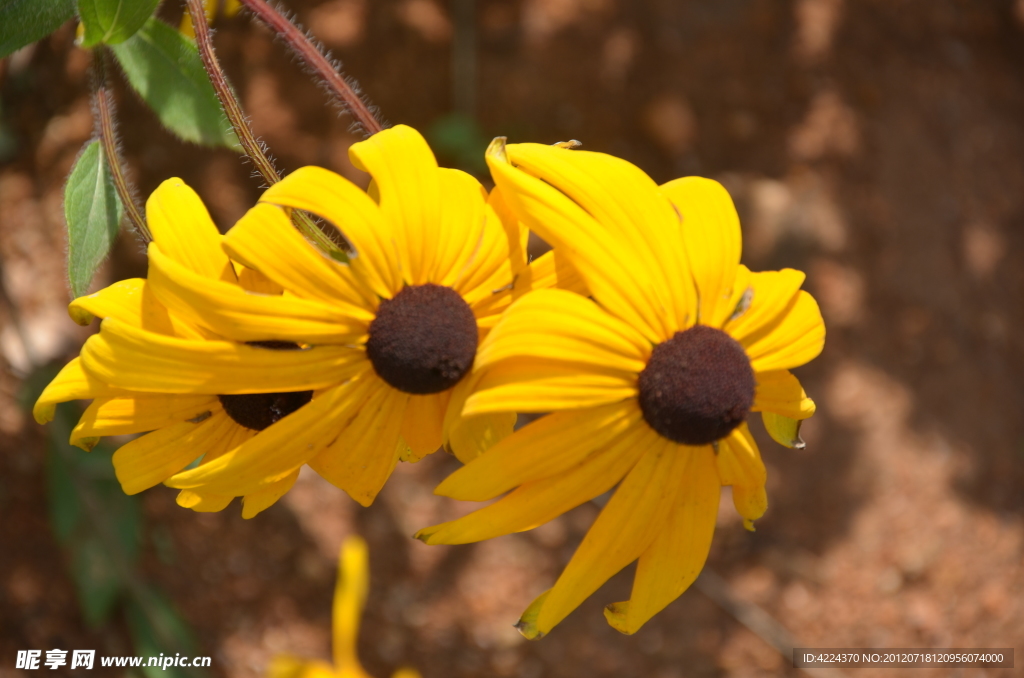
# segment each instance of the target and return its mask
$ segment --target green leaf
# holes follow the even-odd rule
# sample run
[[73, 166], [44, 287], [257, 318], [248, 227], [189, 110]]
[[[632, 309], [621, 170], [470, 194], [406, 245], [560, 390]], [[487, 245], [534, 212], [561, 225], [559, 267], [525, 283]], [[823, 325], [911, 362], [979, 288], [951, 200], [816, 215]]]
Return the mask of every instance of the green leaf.
[[[196, 656], [198, 652], [198, 644], [190, 627], [178, 614], [169, 600], [159, 592], [148, 587], [134, 594], [127, 606], [127, 619], [137, 656], [158, 656], [173, 657], [177, 654]], [[143, 666], [141, 671], [149, 678], [172, 678], [205, 677], [209, 673], [200, 669], [168, 666], [168, 668]]]
[[168, 25], [151, 17], [134, 36], [112, 49], [128, 80], [144, 101], [154, 110], [165, 127], [186, 141], [212, 146], [225, 146], [238, 150], [240, 146], [205, 71], [195, 44]]
[[137, 32], [153, 14], [160, 0], [78, 0], [78, 11], [84, 27], [83, 47], [91, 47], [101, 43], [111, 45], [125, 41]]
[[123, 585], [111, 560], [111, 555], [105, 547], [103, 542], [92, 534], [74, 546], [72, 553], [72, 575], [75, 582], [80, 606], [86, 622], [91, 628], [97, 628], [108, 619], [121, 592]]
[[38, 40], [53, 32], [74, 15], [75, 5], [74, 0], [0, 0], [0, 59], [19, 49]]
[[76, 161], [65, 188], [65, 215], [69, 231], [68, 260], [68, 273], [73, 295], [77, 297], [85, 293], [99, 265], [106, 257], [117, 235], [124, 208], [117, 195], [111, 174], [98, 141], [91, 141]]

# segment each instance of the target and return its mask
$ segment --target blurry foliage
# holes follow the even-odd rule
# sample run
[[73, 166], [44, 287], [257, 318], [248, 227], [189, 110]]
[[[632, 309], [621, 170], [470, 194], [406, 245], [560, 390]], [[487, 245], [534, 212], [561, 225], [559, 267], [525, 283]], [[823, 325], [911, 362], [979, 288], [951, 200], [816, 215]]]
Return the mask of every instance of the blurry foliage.
[[81, 45], [85, 47], [91, 47], [101, 43], [111, 45], [121, 43], [134, 35], [153, 14], [160, 0], [77, 0], [78, 12], [85, 30]]
[[[133, 640], [136, 656], [198, 655], [198, 645], [191, 629], [175, 610], [166, 596], [145, 579], [139, 571], [139, 561], [145, 534], [139, 497], [124, 494], [114, 474], [111, 448], [101, 443], [88, 454], [68, 443], [71, 431], [81, 414], [74, 402], [57, 405], [55, 420], [48, 425], [47, 476], [50, 521], [55, 536], [68, 555], [70, 570], [84, 620], [92, 628], [103, 628], [120, 609], [123, 613]], [[55, 365], [35, 370], [25, 379], [21, 395], [22, 406], [29, 410], [47, 383], [58, 374]], [[205, 678], [208, 674], [200, 669], [180, 667], [144, 667], [139, 670], [149, 678]]]
[[44, 37], [58, 28], [75, 14], [75, 0], [0, 0], [0, 59], [21, 48]]
[[451, 113], [436, 120], [427, 130], [426, 137], [432, 148], [438, 155], [451, 160], [457, 167], [480, 178], [489, 177], [484, 154], [490, 140], [484, 133], [476, 119], [461, 113]]
[[124, 210], [114, 186], [109, 167], [99, 141], [90, 141], [77, 159], [65, 187], [64, 202], [65, 216], [68, 227], [68, 275], [73, 297], [85, 294], [96, 270], [108, 254], [117, 236]]

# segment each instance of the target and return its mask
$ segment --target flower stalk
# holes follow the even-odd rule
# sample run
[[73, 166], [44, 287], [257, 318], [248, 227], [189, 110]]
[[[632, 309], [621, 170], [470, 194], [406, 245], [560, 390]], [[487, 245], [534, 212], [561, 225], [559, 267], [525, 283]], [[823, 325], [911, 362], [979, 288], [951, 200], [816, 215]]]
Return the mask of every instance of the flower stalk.
[[243, 4], [285, 41], [288, 46], [313, 73], [320, 78], [328, 90], [349, 113], [367, 136], [380, 132], [383, 128], [372, 109], [356, 90], [341, 74], [309, 37], [266, 0], [241, 0]]
[[104, 155], [112, 176], [116, 192], [135, 231], [145, 243], [152, 242], [152, 237], [144, 217], [135, 200], [133, 191], [124, 172], [117, 147], [116, 124], [113, 99], [107, 75], [106, 60], [106, 49], [101, 47], [93, 52], [94, 60], [96, 109], [98, 116], [99, 136]]
[[[188, 12], [191, 18], [198, 50], [213, 87], [245, 153], [269, 187], [281, 180], [281, 176], [270, 157], [266, 153], [262, 144], [253, 131], [237, 97], [231, 87], [213, 49], [210, 29], [207, 22], [202, 0], [186, 0]], [[345, 260], [347, 255], [304, 213], [295, 210], [292, 215], [297, 228], [316, 245], [335, 259]]]

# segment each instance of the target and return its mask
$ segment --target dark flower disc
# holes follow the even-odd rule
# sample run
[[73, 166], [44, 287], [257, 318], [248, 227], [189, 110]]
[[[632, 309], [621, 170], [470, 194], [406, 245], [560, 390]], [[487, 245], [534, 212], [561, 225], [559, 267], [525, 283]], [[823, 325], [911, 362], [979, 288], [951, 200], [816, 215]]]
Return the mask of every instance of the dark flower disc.
[[469, 306], [457, 292], [448, 287], [431, 284], [404, 287], [393, 299], [381, 301], [376, 317], [370, 325], [367, 354], [377, 374], [394, 388], [412, 394], [431, 394], [450, 389], [471, 369], [476, 352], [478, 339], [476, 320]]
[[[217, 395], [227, 414], [237, 423], [252, 430], [261, 431], [310, 402], [313, 391]], [[249, 345], [272, 350], [299, 350], [300, 346], [292, 342], [273, 340], [248, 342]]]
[[647, 365], [639, 377], [639, 401], [645, 421], [659, 434], [678, 443], [690, 445], [706, 445], [723, 438], [744, 421], [753, 403], [755, 387], [754, 374], [747, 356], [741, 345], [723, 331], [702, 325], [697, 325], [656, 346]]

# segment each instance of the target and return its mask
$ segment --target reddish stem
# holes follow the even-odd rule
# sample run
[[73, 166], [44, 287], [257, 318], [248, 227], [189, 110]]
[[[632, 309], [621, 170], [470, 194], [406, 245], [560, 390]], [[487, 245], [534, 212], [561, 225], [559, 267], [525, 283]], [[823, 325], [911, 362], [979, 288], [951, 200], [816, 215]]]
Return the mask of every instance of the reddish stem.
[[341, 103], [363, 129], [368, 136], [381, 131], [383, 127], [363, 98], [349, 85], [335, 67], [307, 35], [265, 0], [241, 0], [243, 4], [280, 36], [293, 51], [327, 86], [329, 90]]

